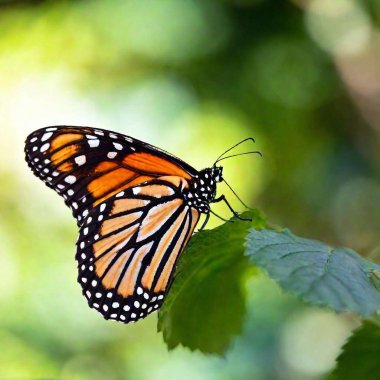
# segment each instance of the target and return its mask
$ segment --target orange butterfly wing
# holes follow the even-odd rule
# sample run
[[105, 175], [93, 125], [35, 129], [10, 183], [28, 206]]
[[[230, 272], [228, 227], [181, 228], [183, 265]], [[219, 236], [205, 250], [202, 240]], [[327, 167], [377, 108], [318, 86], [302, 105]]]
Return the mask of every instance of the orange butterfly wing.
[[80, 228], [76, 257], [79, 272], [78, 279], [90, 306], [101, 312], [104, 317], [127, 323], [135, 321], [158, 309], [168, 289], [178, 258], [183, 251], [191, 236], [199, 219], [199, 212], [185, 203], [182, 191], [189, 186], [189, 181], [198, 173], [192, 167], [168, 153], [133, 138], [108, 131], [83, 127], [70, 127], [62, 126], [45, 128], [34, 132], [27, 138], [25, 150], [26, 159], [34, 174], [63, 197], [77, 219]]
[[180, 193], [180, 189], [163, 179], [156, 179], [137, 187], [133, 187], [123, 191], [102, 202], [93, 209], [80, 229], [76, 255], [79, 271], [78, 280], [88, 301], [89, 305], [102, 313], [104, 317], [128, 323], [143, 318], [160, 307], [169, 286], [177, 260], [187, 244], [199, 219], [199, 214], [197, 210], [186, 205]]
[[72, 127], [61, 126], [40, 129], [28, 136], [25, 149], [26, 159], [33, 173], [64, 198], [66, 203], [72, 210], [79, 224], [88, 213], [89, 209], [122, 190], [162, 176], [171, 176], [186, 180], [190, 180], [197, 172], [194, 168], [177, 158], [164, 151], [136, 139], [113, 132], [85, 127]]

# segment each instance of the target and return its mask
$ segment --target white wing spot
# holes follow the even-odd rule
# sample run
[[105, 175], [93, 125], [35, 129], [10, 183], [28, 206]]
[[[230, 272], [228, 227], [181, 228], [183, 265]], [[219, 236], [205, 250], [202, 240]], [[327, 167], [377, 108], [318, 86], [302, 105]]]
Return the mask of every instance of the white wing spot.
[[118, 152], [108, 152], [107, 157], [110, 159], [112, 159], [116, 157], [117, 153]]
[[50, 145], [51, 144], [47, 143], [43, 145], [42, 145], [40, 149], [40, 152], [45, 152], [48, 148], [49, 150]]
[[117, 302], [113, 302], [112, 305], [113, 308], [117, 308], [121, 305]]
[[76, 182], [76, 177], [72, 175], [70, 175], [65, 178], [65, 182], [70, 183], [68, 184], [72, 184]]
[[130, 310], [130, 306], [129, 305], [125, 305], [123, 308], [123, 310], [128, 311]]
[[121, 144], [117, 143], [113, 143], [114, 147], [118, 150], [122, 150], [123, 148], [123, 146]]
[[75, 158], [75, 163], [76, 161], [77, 165], [81, 166], [81, 165], [85, 164], [86, 160], [86, 156], [84, 155], [80, 155], [82, 156], [79, 156]]
[[88, 142], [89, 146], [93, 148], [98, 147], [100, 142], [99, 141], [98, 139], [94, 139], [92, 140], [88, 140]]
[[104, 203], [102, 204], [101, 204], [100, 208], [100, 212], [103, 212], [105, 210], [106, 206], [106, 204]]
[[41, 140], [42, 142], [47, 140], [54, 134], [51, 132], [47, 132], [49, 133], [45, 133], [42, 137]]
[[140, 193], [141, 189], [140, 187], [136, 187], [132, 189], [134, 195], [136, 195]]

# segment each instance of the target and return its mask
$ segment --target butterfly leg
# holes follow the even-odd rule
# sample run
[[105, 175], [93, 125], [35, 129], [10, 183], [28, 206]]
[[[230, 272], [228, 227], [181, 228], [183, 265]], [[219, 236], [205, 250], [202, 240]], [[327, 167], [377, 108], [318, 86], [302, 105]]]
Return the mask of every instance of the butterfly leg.
[[210, 217], [210, 213], [207, 213], [206, 216], [206, 218], [201, 227], [199, 230], [200, 231], [202, 231], [204, 229], [208, 222]]
[[241, 220], [246, 221], [252, 221], [252, 219], [248, 218], [244, 218], [239, 215], [232, 207], [229, 203], [227, 199], [226, 199], [224, 195], [221, 195], [221, 196], [213, 200], [214, 203], [224, 201], [228, 207], [235, 217]]
[[220, 216], [214, 212], [210, 209], [210, 211], [213, 215], [226, 222], [230, 222], [232, 223], [235, 221], [231, 220], [228, 220]]

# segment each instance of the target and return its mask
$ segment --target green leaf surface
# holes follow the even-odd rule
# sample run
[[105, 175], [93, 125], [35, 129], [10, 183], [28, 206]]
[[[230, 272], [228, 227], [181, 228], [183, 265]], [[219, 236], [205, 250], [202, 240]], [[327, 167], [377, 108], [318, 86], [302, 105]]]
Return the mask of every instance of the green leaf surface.
[[252, 218], [253, 222], [244, 221], [233, 219], [233, 224], [228, 222], [212, 230], [206, 230], [196, 233], [192, 238], [189, 245], [180, 259], [173, 284], [159, 313], [158, 330], [162, 331], [164, 339], [169, 349], [173, 349], [180, 344], [194, 350], [198, 349], [203, 352], [221, 354], [225, 352], [234, 336], [240, 334], [245, 311], [245, 299], [242, 284], [242, 276], [249, 266], [247, 257], [244, 256], [244, 241], [250, 227], [265, 227], [265, 222], [258, 211], [248, 211], [242, 216]]
[[327, 306], [337, 311], [352, 311], [364, 316], [372, 315], [380, 309], [380, 266], [363, 258], [350, 249], [342, 248], [334, 249], [321, 242], [297, 237], [287, 230], [279, 232], [265, 229], [259, 231], [252, 229], [247, 238], [247, 254], [252, 263], [262, 268], [286, 291], [290, 291], [304, 301], [319, 305]]
[[355, 331], [344, 346], [342, 351], [337, 360], [337, 366], [330, 376], [328, 380], [380, 380], [380, 326], [371, 322], [365, 322], [362, 326]]

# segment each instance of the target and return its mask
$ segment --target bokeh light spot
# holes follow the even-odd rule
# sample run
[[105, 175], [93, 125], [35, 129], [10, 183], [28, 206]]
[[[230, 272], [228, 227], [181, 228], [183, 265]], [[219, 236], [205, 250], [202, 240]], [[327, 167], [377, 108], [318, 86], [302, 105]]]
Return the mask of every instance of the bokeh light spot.
[[318, 44], [329, 52], [335, 55], [355, 54], [363, 49], [369, 41], [371, 34], [371, 25], [368, 17], [355, 0], [313, 0], [310, 3], [306, 12], [306, 25], [311, 35]]
[[288, 322], [283, 332], [281, 347], [283, 357], [290, 369], [303, 375], [299, 378], [308, 379], [323, 375], [333, 368], [336, 356], [338, 355], [340, 348], [347, 338], [352, 330], [358, 323], [348, 319], [343, 316], [339, 316], [329, 311], [313, 309], [315, 310], [307, 310], [297, 315]]

